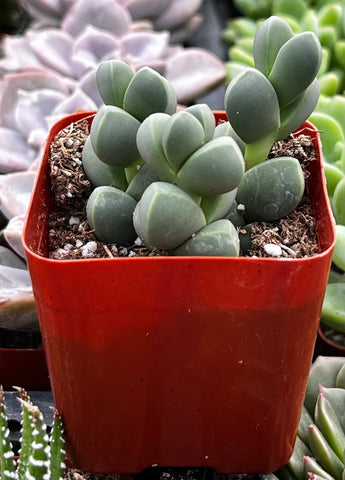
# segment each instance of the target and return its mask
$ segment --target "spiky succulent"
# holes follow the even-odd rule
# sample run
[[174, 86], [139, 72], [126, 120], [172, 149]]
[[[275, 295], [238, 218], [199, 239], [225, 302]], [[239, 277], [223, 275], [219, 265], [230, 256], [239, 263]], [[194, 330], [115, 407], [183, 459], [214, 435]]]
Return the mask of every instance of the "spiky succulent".
[[25, 389], [19, 388], [20, 398], [22, 409], [21, 447], [19, 452], [20, 456], [16, 465], [14, 458], [13, 448], [9, 436], [8, 421], [6, 413], [6, 406], [3, 388], [0, 385], [0, 446], [1, 478], [15, 480], [62, 480], [64, 477], [65, 463], [65, 456], [63, 430], [63, 426], [61, 418], [56, 410], [51, 434], [49, 439], [47, 432], [47, 426], [38, 407], [33, 405]]
[[312, 479], [343, 480], [345, 473], [345, 418], [344, 414], [345, 394], [345, 357], [323, 357], [319, 356], [311, 367], [306, 394], [297, 437], [293, 453], [287, 465], [277, 472], [276, 476], [282, 480], [299, 480]]

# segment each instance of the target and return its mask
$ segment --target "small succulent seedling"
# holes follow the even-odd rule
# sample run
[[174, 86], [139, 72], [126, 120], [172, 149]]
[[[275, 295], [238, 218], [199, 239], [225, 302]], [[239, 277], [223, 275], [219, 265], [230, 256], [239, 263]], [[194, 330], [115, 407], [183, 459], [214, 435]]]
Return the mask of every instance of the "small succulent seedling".
[[3, 388], [0, 385], [0, 446], [1, 478], [15, 480], [62, 480], [64, 477], [65, 463], [65, 456], [63, 430], [62, 420], [58, 412], [54, 409], [54, 420], [51, 434], [49, 439], [47, 432], [47, 426], [44, 421], [42, 414], [38, 408], [32, 404], [27, 393], [24, 389], [19, 389], [22, 408], [21, 446], [17, 466], [14, 460], [13, 448], [9, 436], [8, 422]]
[[255, 41], [255, 54], [256, 68], [250, 68], [238, 75], [228, 87], [225, 96], [225, 106], [229, 121], [216, 126], [214, 114], [206, 104], [197, 104], [176, 113], [176, 100], [171, 87], [165, 79], [147, 67], [135, 73], [121, 61], [107, 62], [101, 65], [97, 74], [98, 87], [102, 97], [107, 104], [100, 108], [92, 124], [89, 138], [83, 152], [84, 169], [94, 187], [87, 205], [87, 217], [98, 238], [105, 243], [131, 243], [138, 236], [149, 249], [165, 249], [176, 255], [215, 255], [238, 256], [240, 251], [239, 237], [234, 225], [243, 225], [234, 206], [236, 201], [244, 206], [244, 223], [278, 220], [296, 208], [304, 193], [304, 177], [298, 159], [285, 157], [264, 162], [273, 143], [289, 134], [309, 116], [316, 104], [319, 94], [318, 82], [315, 78], [321, 61], [321, 49], [317, 38], [310, 32], [294, 36], [288, 24], [276, 17], [272, 17], [258, 29]]

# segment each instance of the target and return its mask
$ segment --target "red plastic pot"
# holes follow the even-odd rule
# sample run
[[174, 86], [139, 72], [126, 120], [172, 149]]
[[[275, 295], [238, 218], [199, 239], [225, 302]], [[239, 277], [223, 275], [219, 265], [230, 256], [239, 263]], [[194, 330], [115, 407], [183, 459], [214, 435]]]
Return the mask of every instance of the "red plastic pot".
[[[264, 258], [180, 257], [124, 258], [62, 261], [48, 259], [48, 215], [51, 208], [48, 151], [50, 141], [57, 132], [83, 116], [79, 113], [59, 121], [51, 131], [36, 182], [24, 234], [24, 239], [56, 406], [62, 414], [67, 434], [67, 452], [72, 464], [88, 471], [134, 473], [152, 465], [167, 466], [210, 466], [221, 472], [265, 472], [275, 470], [287, 462], [294, 446], [335, 239], [334, 227], [321, 166], [320, 138], [311, 124], [305, 124], [300, 131], [312, 136], [318, 159], [311, 166], [312, 174], [308, 186], [317, 222], [321, 253], [309, 258], [289, 260]], [[216, 113], [217, 118], [225, 118], [224, 113]]]
[[315, 358], [320, 355], [323, 356], [345, 356], [345, 347], [341, 345], [336, 343], [325, 336], [323, 329], [322, 324], [319, 324], [318, 332], [315, 346], [314, 357]]
[[50, 390], [50, 384], [45, 356], [43, 348], [32, 349], [26, 348], [0, 348], [0, 382], [5, 390], [12, 390], [12, 386], [19, 386], [32, 391], [43, 391]]

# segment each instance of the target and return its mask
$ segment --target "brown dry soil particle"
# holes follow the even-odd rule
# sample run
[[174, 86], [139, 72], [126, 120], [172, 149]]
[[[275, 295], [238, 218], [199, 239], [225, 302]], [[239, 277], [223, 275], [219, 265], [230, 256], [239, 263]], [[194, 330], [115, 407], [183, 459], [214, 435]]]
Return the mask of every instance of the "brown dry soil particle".
[[[87, 119], [72, 124], [58, 133], [51, 146], [50, 155], [50, 169], [53, 199], [56, 208], [50, 216], [50, 257], [57, 259], [101, 258], [110, 257], [127, 257], [169, 255], [166, 251], [155, 250], [151, 251], [142, 244], [139, 239], [132, 245], [119, 246], [115, 245], [106, 245], [98, 241], [88, 223], [86, 217], [86, 202], [92, 190], [91, 185], [82, 168], [82, 149], [89, 132]], [[291, 214], [276, 222], [271, 223], [257, 222], [253, 224], [251, 235], [251, 248], [247, 255], [257, 257], [300, 258], [313, 255], [319, 252], [316, 229], [316, 224], [309, 198], [305, 195], [300, 204]], [[306, 179], [310, 175], [309, 168], [310, 162], [314, 160], [314, 151], [310, 137], [303, 135], [296, 137], [291, 135], [284, 140], [277, 142], [272, 148], [268, 158], [273, 158], [281, 156], [293, 156], [299, 160]]]

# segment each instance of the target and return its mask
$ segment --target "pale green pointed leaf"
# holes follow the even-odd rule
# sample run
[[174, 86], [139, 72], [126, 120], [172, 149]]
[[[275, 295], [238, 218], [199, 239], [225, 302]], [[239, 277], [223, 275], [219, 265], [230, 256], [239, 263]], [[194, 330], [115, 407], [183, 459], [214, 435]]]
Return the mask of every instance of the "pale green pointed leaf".
[[184, 242], [192, 235], [206, 225], [206, 221], [205, 216], [202, 210], [195, 200], [182, 190], [176, 186], [165, 182], [154, 182], [146, 190], [135, 208], [133, 218], [135, 230], [146, 246], [150, 248], [169, 249], [175, 248]]
[[299, 203], [303, 195], [305, 182], [302, 170], [298, 160], [290, 157], [280, 157], [262, 163], [252, 168], [245, 173], [239, 186], [236, 199], [238, 203], [244, 204], [245, 210], [245, 218], [247, 222], [262, 220], [267, 221], [274, 221], [284, 217], [293, 211]]
[[242, 154], [236, 142], [231, 137], [220, 137], [210, 141], [193, 154], [185, 163], [177, 174], [176, 183], [185, 189], [201, 196], [207, 196], [225, 193], [234, 189], [238, 186], [244, 173], [244, 162]]
[[140, 123], [133, 116], [119, 108], [108, 105], [103, 105], [99, 110], [94, 118], [90, 131], [91, 142], [95, 154], [104, 162], [110, 165], [120, 167], [126, 167], [138, 159], [139, 155], [136, 144], [136, 136]]
[[200, 230], [183, 244], [174, 250], [174, 255], [183, 256], [222, 256], [237, 257], [239, 254], [239, 241], [237, 231], [230, 221], [225, 219], [220, 219], [206, 226]]
[[308, 446], [297, 436], [296, 439], [293, 452], [287, 464], [290, 471], [294, 474], [297, 479], [304, 479], [304, 456], [310, 456], [311, 452]]
[[97, 187], [90, 196], [87, 203], [87, 218], [90, 225], [95, 231], [95, 234], [99, 240], [105, 243], [116, 244], [123, 246], [131, 242], [137, 237], [133, 225], [133, 212], [137, 202], [128, 194], [116, 188], [103, 186], [105, 187]]
[[101, 63], [98, 68], [96, 74], [96, 81], [98, 90], [105, 104], [116, 106], [122, 109], [123, 105], [123, 100], [125, 93], [130, 81], [134, 75], [134, 71], [124, 62], [120, 60], [109, 60]]
[[253, 143], [274, 132], [279, 126], [280, 118], [278, 98], [274, 89], [271, 84], [261, 72], [253, 68], [246, 68], [235, 77], [230, 83], [227, 88], [225, 96], [225, 109], [231, 125], [242, 140], [246, 143]]
[[345, 384], [344, 382], [345, 370], [343, 367], [339, 372], [336, 380], [335, 387], [325, 387], [321, 385], [319, 389], [320, 393], [329, 401], [333, 408], [334, 412], [335, 412], [344, 432], [345, 432]]
[[341, 424], [330, 402], [320, 393], [317, 401], [314, 415], [316, 424], [331, 447], [341, 461], [343, 461], [343, 457], [345, 449], [345, 434]]
[[344, 467], [343, 462], [339, 459], [326, 440], [319, 429], [315, 425], [311, 425], [308, 430], [309, 440], [309, 444], [313, 455], [322, 468], [328, 472], [337, 480], [342, 480], [342, 474]]
[[277, 16], [271, 16], [260, 25], [257, 31], [254, 39], [253, 52], [255, 67], [261, 71], [266, 76], [268, 76], [271, 70], [277, 55], [282, 45], [288, 41], [293, 35], [292, 29], [290, 27], [284, 20]]

